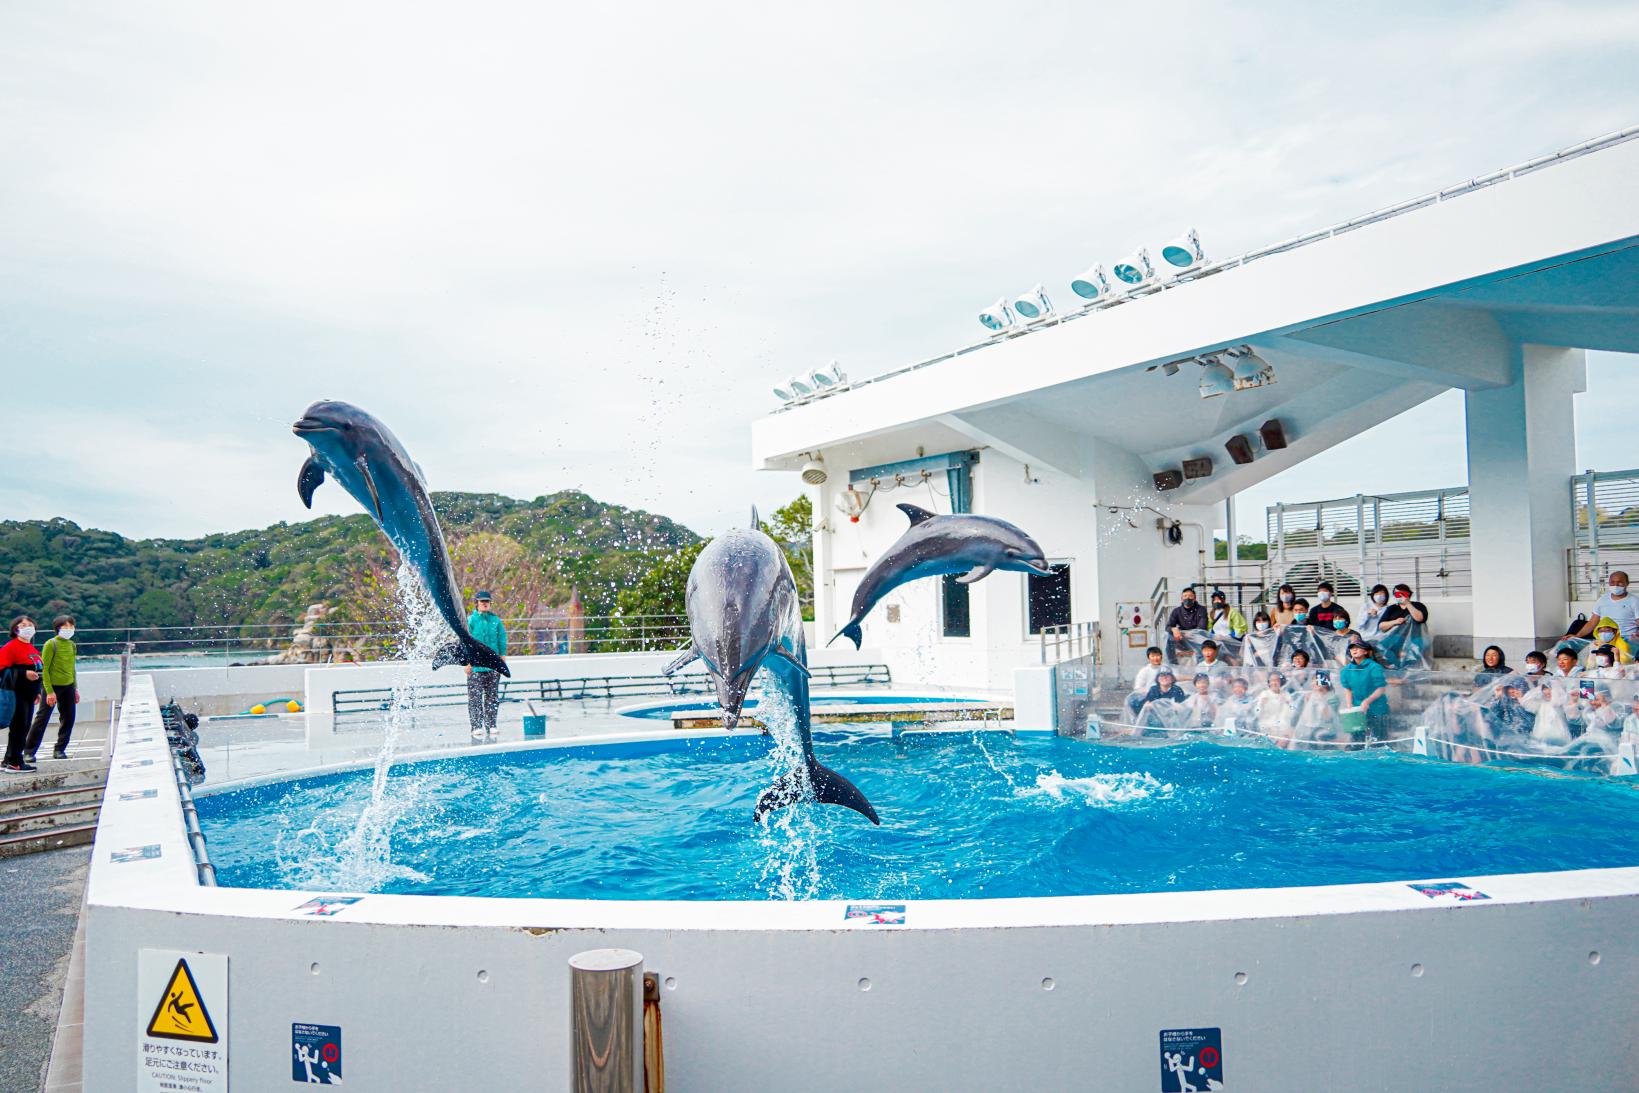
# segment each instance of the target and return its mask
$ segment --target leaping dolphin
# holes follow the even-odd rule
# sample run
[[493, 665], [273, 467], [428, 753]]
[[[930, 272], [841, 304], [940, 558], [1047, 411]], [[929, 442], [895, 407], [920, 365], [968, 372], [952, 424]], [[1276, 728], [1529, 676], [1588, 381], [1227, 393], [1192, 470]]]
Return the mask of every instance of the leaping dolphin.
[[910, 527], [870, 568], [853, 594], [851, 619], [830, 641], [845, 635], [859, 648], [862, 641], [861, 621], [882, 597], [901, 585], [923, 577], [966, 572], [958, 581], [971, 584], [999, 569], [1048, 576], [1052, 573], [1041, 547], [1019, 527], [998, 518], [971, 514], [939, 515], [905, 502], [897, 506], [910, 519]]
[[713, 540], [699, 554], [687, 578], [686, 603], [692, 645], [663, 670], [667, 676], [698, 658], [714, 680], [726, 727], [737, 725], [748, 688], [759, 667], [768, 671], [767, 687], [776, 687], [786, 695], [795, 713], [802, 768], [783, 773], [757, 800], [754, 816], [759, 820], [775, 809], [806, 799], [848, 807], [880, 824], [873, 806], [847, 778], [817, 762], [812, 748], [809, 674], [796, 586], [784, 554], [771, 538], [756, 528], [755, 512], [751, 530], [735, 530]]
[[292, 426], [293, 433], [310, 443], [311, 453], [298, 474], [298, 494], [309, 509], [313, 494], [329, 472], [367, 510], [402, 557], [412, 565], [443, 619], [455, 635], [455, 640], [439, 648], [432, 659], [434, 669], [453, 663], [486, 668], [511, 676], [504, 658], [471, 636], [462, 613], [458, 587], [427, 486], [419, 469], [395, 435], [374, 416], [346, 402], [323, 400], [313, 403]]

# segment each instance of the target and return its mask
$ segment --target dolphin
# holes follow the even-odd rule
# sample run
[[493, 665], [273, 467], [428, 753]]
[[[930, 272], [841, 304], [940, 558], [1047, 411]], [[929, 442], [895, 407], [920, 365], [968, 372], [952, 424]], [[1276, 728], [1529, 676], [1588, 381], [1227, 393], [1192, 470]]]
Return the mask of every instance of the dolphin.
[[861, 792], [845, 777], [817, 762], [812, 747], [809, 674], [796, 586], [783, 551], [759, 529], [754, 511], [751, 529], [737, 529], [711, 541], [698, 555], [687, 580], [686, 601], [691, 645], [663, 670], [669, 676], [698, 658], [714, 681], [726, 728], [738, 725], [747, 691], [759, 668], [767, 671], [766, 687], [778, 688], [789, 701], [796, 715], [802, 768], [782, 774], [757, 800], [754, 816], [759, 821], [772, 810], [806, 799], [849, 807], [879, 825], [877, 813]]
[[862, 641], [861, 621], [880, 599], [899, 586], [922, 577], [966, 572], [958, 581], [970, 585], [996, 570], [1021, 571], [1048, 577], [1052, 572], [1039, 545], [1019, 527], [998, 518], [971, 514], [939, 515], [905, 502], [896, 506], [908, 516], [911, 527], [872, 565], [853, 594], [851, 619], [830, 641], [845, 635], [859, 648]]
[[483, 667], [511, 676], [504, 658], [471, 636], [460, 608], [459, 588], [423, 475], [401, 443], [383, 423], [365, 411], [346, 402], [323, 400], [313, 403], [292, 426], [293, 433], [310, 443], [311, 453], [298, 474], [298, 494], [309, 509], [313, 494], [329, 472], [368, 511], [391, 543], [415, 569], [439, 613], [454, 634], [456, 639], [436, 650], [432, 667], [456, 664]]

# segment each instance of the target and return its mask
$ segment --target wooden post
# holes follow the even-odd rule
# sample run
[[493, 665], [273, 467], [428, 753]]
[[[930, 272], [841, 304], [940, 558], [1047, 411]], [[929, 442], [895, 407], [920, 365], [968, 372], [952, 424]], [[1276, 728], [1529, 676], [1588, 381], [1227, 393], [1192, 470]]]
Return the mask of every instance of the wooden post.
[[600, 949], [579, 953], [568, 960], [571, 972], [571, 1036], [572, 1088], [575, 1093], [643, 1093], [643, 1012], [642, 955], [626, 949]]

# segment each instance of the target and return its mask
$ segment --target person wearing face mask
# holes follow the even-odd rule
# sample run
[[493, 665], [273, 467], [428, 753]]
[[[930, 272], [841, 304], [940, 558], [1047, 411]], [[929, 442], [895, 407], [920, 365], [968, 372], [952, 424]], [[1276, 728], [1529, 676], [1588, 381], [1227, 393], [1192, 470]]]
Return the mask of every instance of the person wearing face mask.
[[0, 671], [4, 677], [0, 684], [7, 689], [13, 700], [8, 725], [7, 745], [1, 769], [10, 772], [32, 772], [38, 768], [24, 759], [24, 746], [29, 730], [33, 706], [39, 690], [41, 675], [41, 662], [39, 654], [32, 644], [35, 628], [34, 621], [26, 616], [18, 616], [10, 626], [10, 640], [0, 647]]
[[1185, 587], [1180, 594], [1180, 604], [1172, 610], [1167, 619], [1168, 643], [1168, 662], [1177, 663], [1180, 655], [1191, 651], [1185, 640], [1185, 631], [1206, 631], [1209, 619], [1206, 609], [1198, 602], [1193, 588]]
[[1594, 615], [1574, 636], [1589, 637], [1594, 633], [1599, 623], [1609, 620], [1617, 624], [1620, 637], [1631, 647], [1639, 644], [1639, 598], [1630, 594], [1628, 576], [1625, 571], [1617, 570], [1610, 573], [1607, 590], [1595, 604]]
[[1308, 611], [1307, 624], [1324, 631], [1332, 631], [1340, 629], [1334, 625], [1339, 619], [1344, 623], [1343, 629], [1347, 629], [1351, 619], [1349, 613], [1335, 600], [1335, 588], [1329, 581], [1321, 581], [1317, 587], [1317, 603]]
[[1590, 667], [1596, 666], [1596, 657], [1599, 649], [1609, 649], [1616, 665], [1630, 664], [1634, 660], [1630, 646], [1620, 637], [1618, 624], [1607, 618], [1599, 618], [1596, 623], [1594, 643], [1587, 652], [1585, 664]]
[[1244, 614], [1234, 607], [1228, 606], [1226, 594], [1221, 590], [1214, 590], [1211, 596], [1211, 605], [1209, 611], [1209, 628], [1215, 638], [1225, 638], [1240, 639], [1247, 633], [1247, 624]]
[[1390, 597], [1388, 587], [1382, 584], [1376, 584], [1368, 593], [1358, 626], [1361, 633], [1370, 640], [1376, 637], [1379, 633], [1382, 617], [1387, 608]]
[[74, 644], [75, 620], [70, 616], [62, 615], [53, 620], [55, 635], [47, 640], [41, 652], [43, 699], [34, 718], [25, 746], [26, 760], [32, 763], [42, 742], [53, 709], [58, 713], [59, 727], [52, 759], [66, 759], [68, 745], [75, 723], [79, 695], [76, 676], [76, 648]]
[[1526, 656], [1524, 673], [1529, 676], [1537, 676], [1546, 675], [1548, 671], [1548, 659], [1546, 654], [1540, 651], [1533, 651]]
[[1283, 627], [1292, 624], [1297, 611], [1296, 606], [1297, 599], [1292, 585], [1283, 583], [1278, 590], [1275, 606], [1270, 616], [1277, 627]]
[[1625, 674], [1617, 663], [1617, 653], [1613, 646], [1606, 645], [1591, 648], [1584, 675], [1594, 678], [1607, 679], [1625, 679]]

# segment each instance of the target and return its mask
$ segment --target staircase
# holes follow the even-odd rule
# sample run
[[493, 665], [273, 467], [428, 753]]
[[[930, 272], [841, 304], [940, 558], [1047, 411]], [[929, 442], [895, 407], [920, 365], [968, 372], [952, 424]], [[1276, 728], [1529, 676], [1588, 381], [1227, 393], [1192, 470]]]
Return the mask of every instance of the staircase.
[[5, 774], [0, 781], [0, 859], [92, 843], [109, 767], [101, 757], [42, 762], [37, 773], [27, 775]]

